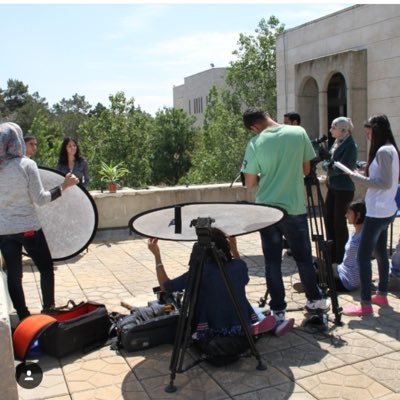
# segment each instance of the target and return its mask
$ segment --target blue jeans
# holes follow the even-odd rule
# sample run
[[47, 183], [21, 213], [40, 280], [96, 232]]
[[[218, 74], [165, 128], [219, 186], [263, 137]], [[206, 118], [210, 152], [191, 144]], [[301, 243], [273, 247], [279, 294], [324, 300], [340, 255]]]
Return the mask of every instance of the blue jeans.
[[285, 236], [297, 265], [300, 277], [302, 283], [308, 300], [318, 300], [322, 298], [322, 293], [317, 284], [317, 280], [312, 257], [311, 246], [306, 213], [299, 215], [286, 215], [281, 221], [274, 225], [263, 229], [260, 232], [265, 263], [265, 270], [267, 286], [271, 299], [269, 303], [271, 310], [276, 311], [285, 310], [287, 305], [285, 301], [285, 290], [283, 282], [281, 267], [282, 261], [283, 235]]
[[382, 218], [365, 217], [357, 257], [360, 269], [361, 299], [361, 304], [371, 304], [371, 289], [372, 271], [371, 260], [373, 251], [378, 264], [379, 281], [378, 292], [381, 294], [386, 294], [388, 289], [389, 269], [389, 261], [387, 247], [388, 226], [393, 222], [395, 216]]

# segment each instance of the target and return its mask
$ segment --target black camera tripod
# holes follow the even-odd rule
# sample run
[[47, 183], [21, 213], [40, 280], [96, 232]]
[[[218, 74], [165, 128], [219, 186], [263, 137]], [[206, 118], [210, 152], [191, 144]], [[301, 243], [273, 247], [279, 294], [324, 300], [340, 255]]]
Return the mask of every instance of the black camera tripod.
[[[339, 307], [336, 287], [332, 267], [332, 241], [326, 239], [326, 211], [324, 201], [322, 195], [319, 181], [315, 170], [316, 166], [315, 163], [312, 163], [310, 175], [305, 176], [304, 181], [306, 191], [307, 203], [311, 232], [311, 240], [315, 243], [319, 285], [323, 291], [324, 295], [329, 296], [331, 300], [332, 310], [335, 316], [334, 324], [341, 325], [341, 316], [342, 308]], [[322, 312], [320, 317], [325, 326], [328, 320]], [[313, 194], [313, 188], [314, 186], [317, 198], [317, 202], [315, 202]]]
[[248, 327], [239, 304], [234, 294], [232, 286], [221, 259], [219, 252], [211, 240], [211, 223], [215, 221], [210, 218], [199, 218], [191, 222], [191, 226], [195, 226], [198, 241], [194, 244], [189, 263], [189, 267], [188, 276], [177, 328], [173, 350], [170, 363], [170, 382], [165, 389], [166, 392], [171, 393], [177, 390], [174, 384], [176, 373], [180, 373], [184, 372], [193, 366], [183, 369], [184, 354], [188, 346], [191, 335], [192, 322], [201, 281], [203, 267], [207, 257], [211, 251], [212, 257], [220, 271], [231, 300], [236, 312], [252, 353], [256, 358], [258, 362], [256, 369], [263, 370], [267, 368], [263, 363], [261, 357], [256, 348]]
[[[304, 177], [304, 182], [307, 200], [307, 205], [311, 234], [311, 240], [315, 243], [316, 253], [316, 261], [318, 272], [318, 277], [319, 285], [322, 290], [324, 295], [330, 297], [333, 312], [335, 316], [334, 324], [341, 325], [341, 316], [342, 308], [339, 307], [336, 287], [333, 274], [331, 253], [332, 241], [326, 239], [326, 213], [325, 206], [318, 178], [316, 172], [316, 163], [312, 162], [310, 174]], [[322, 324], [327, 328], [328, 319], [326, 312], [322, 312], [313, 313], [307, 322]], [[258, 303], [260, 307], [265, 307], [269, 292], [267, 288], [264, 297], [261, 297]], [[303, 307], [288, 309], [285, 311], [302, 311]], [[313, 186], [317, 196], [317, 201], [315, 202], [313, 194]], [[316, 323], [315, 319], [319, 320]]]

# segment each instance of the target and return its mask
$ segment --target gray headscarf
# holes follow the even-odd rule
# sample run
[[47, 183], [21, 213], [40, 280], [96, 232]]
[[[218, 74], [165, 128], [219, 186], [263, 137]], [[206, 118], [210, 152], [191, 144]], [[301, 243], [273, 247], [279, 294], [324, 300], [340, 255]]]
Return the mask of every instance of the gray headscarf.
[[22, 130], [19, 125], [11, 122], [8, 122], [0, 124], [0, 164], [7, 160], [18, 157], [24, 157], [26, 149], [25, 144], [23, 138], [23, 134]]

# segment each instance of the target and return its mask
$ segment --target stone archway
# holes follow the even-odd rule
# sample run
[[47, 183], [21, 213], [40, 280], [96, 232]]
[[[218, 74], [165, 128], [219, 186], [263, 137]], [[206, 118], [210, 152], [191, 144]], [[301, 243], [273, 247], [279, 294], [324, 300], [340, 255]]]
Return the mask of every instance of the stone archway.
[[302, 121], [301, 125], [303, 126], [311, 139], [315, 139], [319, 137], [319, 106], [318, 85], [315, 79], [311, 77], [306, 77], [304, 80], [304, 84], [300, 87], [299, 91], [298, 100], [298, 111], [301, 117]]
[[[358, 146], [359, 159], [365, 159], [367, 146], [362, 127], [367, 115], [367, 73], [366, 50], [351, 50], [305, 61], [295, 65], [295, 97], [294, 104], [296, 109], [309, 115], [310, 99], [314, 99], [313, 104], [318, 104], [318, 113], [314, 119], [319, 122], [319, 130], [317, 136], [329, 133], [330, 124], [333, 118], [343, 115], [351, 117], [355, 128], [353, 134]], [[318, 88], [318, 101], [315, 101], [315, 94], [310, 97], [304, 94], [309, 92], [312, 86]], [[308, 129], [315, 129], [310, 126]], [[316, 134], [310, 131], [309, 133]], [[302, 124], [307, 130], [306, 126]]]

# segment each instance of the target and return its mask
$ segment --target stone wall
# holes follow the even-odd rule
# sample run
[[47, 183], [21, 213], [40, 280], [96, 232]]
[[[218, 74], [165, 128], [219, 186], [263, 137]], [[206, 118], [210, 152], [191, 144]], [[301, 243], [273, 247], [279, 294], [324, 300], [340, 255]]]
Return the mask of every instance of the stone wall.
[[[229, 184], [218, 184], [214, 185], [195, 185], [187, 187], [181, 186], [162, 188], [154, 188], [139, 190], [126, 189], [117, 191], [116, 193], [103, 193], [92, 191], [91, 194], [97, 206], [99, 217], [98, 229], [102, 230], [106, 229], [127, 228], [131, 218], [143, 212], [153, 209], [171, 206], [184, 203], [203, 202], [234, 202], [243, 201], [254, 202], [255, 196], [255, 190], [249, 190], [238, 184], [232, 186]], [[325, 177], [320, 178], [320, 186], [323, 199], [326, 195]], [[360, 199], [364, 197], [365, 190], [361, 187], [357, 187], [355, 198]]]
[[[319, 134], [326, 133], [327, 122], [327, 83], [333, 74], [340, 73], [345, 76], [347, 88], [347, 115], [355, 121], [355, 132], [360, 150], [360, 158], [366, 155], [366, 139], [362, 137], [363, 129], [362, 123], [368, 116], [378, 113], [388, 114], [396, 138], [400, 140], [400, 110], [398, 106], [400, 98], [400, 42], [399, 38], [400, 4], [364, 4], [356, 5], [288, 30], [277, 38], [277, 89], [278, 103], [277, 107], [278, 119], [282, 122], [284, 113], [295, 110], [299, 111], [309, 100], [307, 92], [302, 92], [305, 67], [309, 69], [308, 77], [314, 80], [319, 111], [313, 117], [319, 127]], [[314, 125], [306, 123], [309, 116], [305, 115], [305, 127], [310, 130], [315, 129]], [[312, 63], [318, 66], [317, 71], [311, 68]]]

